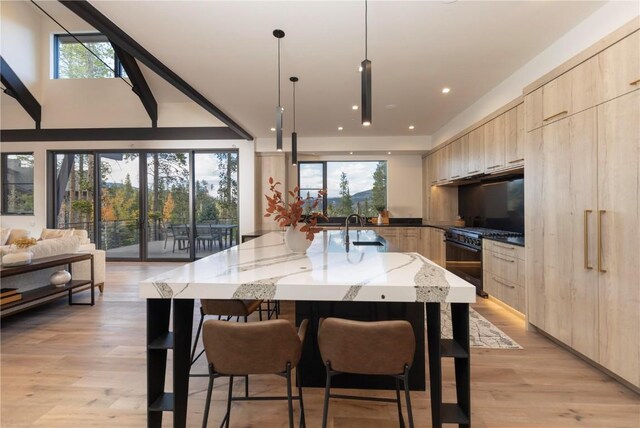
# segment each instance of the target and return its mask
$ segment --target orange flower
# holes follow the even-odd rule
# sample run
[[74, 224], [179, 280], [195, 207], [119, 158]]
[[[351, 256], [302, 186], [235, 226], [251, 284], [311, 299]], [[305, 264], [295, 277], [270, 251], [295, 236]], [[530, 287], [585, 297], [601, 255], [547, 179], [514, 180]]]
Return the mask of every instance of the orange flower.
[[[321, 212], [314, 211], [326, 193], [324, 190], [320, 190], [316, 198], [309, 196], [305, 198], [301, 198], [299, 194], [299, 188], [297, 187], [287, 192], [292, 201], [288, 203], [283, 197], [283, 193], [276, 189], [281, 183], [276, 181], [270, 176], [269, 181], [271, 195], [265, 195], [268, 205], [264, 217], [273, 217], [280, 227], [292, 226], [295, 229], [299, 223], [303, 220], [303, 224], [299, 230], [306, 233], [306, 239], [313, 241], [315, 234], [321, 230], [317, 225], [318, 218], [328, 219]], [[303, 211], [306, 204], [313, 211], [303, 219]]]

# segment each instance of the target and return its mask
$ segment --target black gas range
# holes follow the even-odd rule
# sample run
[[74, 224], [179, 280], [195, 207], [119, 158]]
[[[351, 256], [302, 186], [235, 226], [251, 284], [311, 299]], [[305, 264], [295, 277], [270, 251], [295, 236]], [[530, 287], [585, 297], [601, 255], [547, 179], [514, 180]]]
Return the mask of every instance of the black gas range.
[[483, 291], [482, 278], [483, 274], [482, 263], [482, 238], [495, 238], [518, 237], [523, 236], [522, 233], [498, 230], [478, 227], [452, 227], [446, 231], [445, 235], [446, 251], [446, 269], [476, 286], [477, 294], [483, 297], [488, 297], [487, 293]]

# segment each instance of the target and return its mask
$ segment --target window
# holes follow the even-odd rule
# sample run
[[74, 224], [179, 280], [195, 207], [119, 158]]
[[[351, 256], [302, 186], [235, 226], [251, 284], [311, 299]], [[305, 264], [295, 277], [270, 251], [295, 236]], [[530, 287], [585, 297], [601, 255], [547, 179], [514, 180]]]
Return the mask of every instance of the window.
[[[125, 77], [127, 76], [111, 44], [106, 36], [99, 34], [58, 35], [54, 36], [54, 79], [103, 78]], [[94, 56], [91, 52], [97, 55], [104, 63]]]
[[323, 203], [323, 212], [330, 217], [345, 217], [355, 212], [368, 217], [376, 216], [379, 210], [386, 208], [387, 194], [387, 161], [326, 161], [324, 162], [299, 162], [299, 176], [300, 194], [303, 198], [308, 195], [315, 196], [319, 190], [326, 189], [327, 193]]
[[12, 154], [2, 154], [2, 214], [7, 215], [33, 215], [33, 210], [34, 200], [33, 196], [34, 182], [34, 158], [33, 153], [14, 153]]

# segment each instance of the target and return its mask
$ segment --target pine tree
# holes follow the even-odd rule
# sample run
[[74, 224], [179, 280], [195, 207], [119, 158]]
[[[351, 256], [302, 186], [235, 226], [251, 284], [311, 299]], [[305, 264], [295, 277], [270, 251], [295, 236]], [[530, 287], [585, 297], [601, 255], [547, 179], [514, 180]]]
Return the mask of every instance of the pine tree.
[[387, 189], [387, 177], [386, 162], [382, 161], [377, 163], [376, 169], [373, 174], [374, 181], [372, 191], [372, 204], [375, 209], [378, 210], [386, 208], [387, 200], [386, 201]]
[[353, 211], [353, 204], [349, 188], [349, 184], [347, 176], [345, 172], [342, 172], [340, 178], [339, 190], [340, 200], [339, 205], [337, 210], [339, 215], [346, 216], [350, 215]]

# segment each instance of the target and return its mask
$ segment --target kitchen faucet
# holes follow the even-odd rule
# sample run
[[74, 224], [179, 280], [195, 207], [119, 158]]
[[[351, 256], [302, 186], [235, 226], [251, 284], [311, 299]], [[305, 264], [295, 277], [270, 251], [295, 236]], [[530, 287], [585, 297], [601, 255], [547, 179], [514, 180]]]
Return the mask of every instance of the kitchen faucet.
[[345, 242], [348, 246], [349, 242], [349, 222], [352, 217], [355, 217], [358, 221], [359, 222], [361, 227], [364, 227], [365, 223], [363, 217], [358, 214], [354, 213], [348, 216], [345, 221]]

